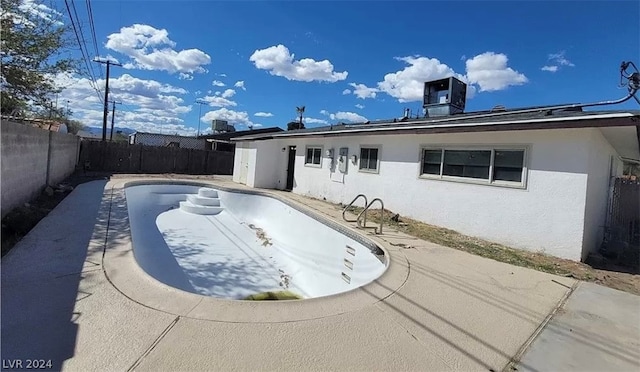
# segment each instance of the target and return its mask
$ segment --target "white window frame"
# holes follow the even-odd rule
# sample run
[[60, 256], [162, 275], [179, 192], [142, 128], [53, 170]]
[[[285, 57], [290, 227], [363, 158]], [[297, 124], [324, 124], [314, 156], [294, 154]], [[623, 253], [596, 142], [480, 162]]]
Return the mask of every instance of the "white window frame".
[[[322, 168], [323, 158], [324, 157], [323, 153], [324, 149], [322, 145], [309, 145], [305, 147], [304, 158], [304, 167]], [[319, 149], [320, 151], [320, 162], [319, 164], [311, 163], [307, 163], [307, 154], [309, 149]]]
[[[437, 180], [464, 183], [493, 186], [522, 189], [527, 189], [527, 183], [529, 166], [528, 166], [530, 150], [531, 146], [527, 144], [509, 145], [500, 144], [494, 145], [467, 145], [445, 144], [439, 145], [432, 144], [428, 145], [421, 145], [418, 160], [418, 178], [429, 180]], [[444, 153], [446, 150], [471, 151], [491, 151], [491, 155], [489, 169], [489, 179], [482, 179], [443, 175], [444, 161]], [[496, 150], [515, 151], [524, 151], [522, 173], [522, 178], [520, 182], [496, 180], [493, 179], [494, 175], [494, 162]], [[440, 175], [424, 174], [422, 172], [424, 150], [441, 150]]]
[[[374, 174], [379, 174], [380, 170], [381, 158], [381, 145], [360, 145], [358, 153], [358, 171], [363, 173]], [[376, 149], [378, 154], [377, 158], [376, 169], [374, 170], [368, 169], [361, 169], [360, 165], [361, 163], [361, 159], [362, 149]]]

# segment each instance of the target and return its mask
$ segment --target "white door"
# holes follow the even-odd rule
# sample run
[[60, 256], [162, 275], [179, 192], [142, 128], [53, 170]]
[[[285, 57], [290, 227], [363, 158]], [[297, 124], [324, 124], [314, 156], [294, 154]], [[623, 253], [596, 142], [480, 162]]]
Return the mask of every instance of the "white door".
[[241, 184], [246, 184], [247, 182], [248, 166], [249, 161], [248, 150], [244, 147], [241, 151], [240, 173], [240, 180], [239, 180]]

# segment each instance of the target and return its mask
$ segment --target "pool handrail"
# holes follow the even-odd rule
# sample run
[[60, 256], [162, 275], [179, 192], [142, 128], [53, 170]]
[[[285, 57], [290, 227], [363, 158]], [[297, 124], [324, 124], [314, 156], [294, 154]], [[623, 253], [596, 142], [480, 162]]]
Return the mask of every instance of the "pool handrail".
[[368, 204], [368, 202], [366, 196], [363, 194], [358, 194], [343, 210], [342, 216], [345, 221], [350, 222], [357, 222], [358, 219], [357, 218], [354, 220], [347, 219], [346, 214], [347, 210], [355, 203], [355, 201], [361, 197], [364, 198], [365, 204], [365, 211]]
[[[375, 198], [369, 203], [361, 213], [357, 216], [356, 223], [357, 223], [359, 227], [366, 228], [367, 216], [366, 211], [375, 203], [373, 202], [379, 201], [381, 205], [380, 227], [379, 228], [374, 228], [377, 235], [378, 234], [382, 234], [382, 230], [384, 215], [384, 205], [383, 201], [379, 198]], [[362, 223], [360, 222], [362, 216], [364, 218], [363, 219]]]

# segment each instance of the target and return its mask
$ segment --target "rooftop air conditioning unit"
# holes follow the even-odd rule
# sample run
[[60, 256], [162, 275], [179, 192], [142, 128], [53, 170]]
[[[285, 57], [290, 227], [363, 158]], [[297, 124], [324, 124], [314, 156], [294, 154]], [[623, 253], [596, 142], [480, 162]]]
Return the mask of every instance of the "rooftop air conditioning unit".
[[424, 84], [424, 94], [423, 107], [427, 117], [432, 117], [445, 116], [463, 113], [466, 102], [466, 93], [467, 87], [465, 83], [453, 76], [448, 78], [427, 82]]

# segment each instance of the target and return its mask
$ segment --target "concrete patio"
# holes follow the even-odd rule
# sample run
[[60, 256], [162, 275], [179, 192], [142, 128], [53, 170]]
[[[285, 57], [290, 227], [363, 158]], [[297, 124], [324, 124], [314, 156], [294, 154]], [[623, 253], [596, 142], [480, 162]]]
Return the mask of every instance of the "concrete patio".
[[[78, 371], [285, 371], [399, 371], [600, 370], [632, 371], [640, 369], [640, 297], [599, 286], [505, 264], [424, 241], [387, 229], [382, 236], [366, 235], [387, 251], [392, 263], [384, 275], [367, 286], [339, 295], [303, 301], [269, 302], [228, 301], [187, 293], [161, 284], [140, 269], [133, 258], [123, 184], [143, 178], [120, 176], [80, 185], [2, 259], [2, 355], [3, 361], [43, 359], [52, 361], [53, 370]], [[354, 228], [341, 219], [341, 211], [328, 203], [285, 192], [261, 190], [268, 194], [300, 204], [320, 216]], [[196, 181], [213, 187], [244, 188], [224, 177]]]

